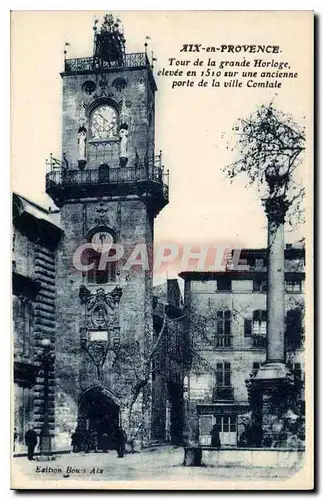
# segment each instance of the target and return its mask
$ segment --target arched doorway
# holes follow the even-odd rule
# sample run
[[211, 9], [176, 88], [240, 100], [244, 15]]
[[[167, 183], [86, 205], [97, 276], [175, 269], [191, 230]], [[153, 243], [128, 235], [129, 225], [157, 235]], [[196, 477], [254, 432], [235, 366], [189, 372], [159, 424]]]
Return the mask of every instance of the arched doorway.
[[113, 394], [99, 386], [95, 386], [90, 388], [83, 392], [79, 400], [78, 419], [78, 426], [82, 434], [92, 436], [92, 443], [95, 437], [98, 450], [109, 449], [115, 449], [116, 445], [115, 441], [116, 431], [119, 424], [119, 408], [118, 401]]

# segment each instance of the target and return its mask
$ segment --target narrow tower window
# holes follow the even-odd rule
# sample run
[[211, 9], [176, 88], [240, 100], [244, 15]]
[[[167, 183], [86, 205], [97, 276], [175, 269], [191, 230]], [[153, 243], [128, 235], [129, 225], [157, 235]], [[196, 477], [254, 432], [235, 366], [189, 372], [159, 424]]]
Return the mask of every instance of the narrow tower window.
[[91, 248], [88, 249], [86, 253], [86, 264], [92, 267], [87, 272], [88, 283], [97, 284], [105, 284], [116, 281], [116, 261], [113, 259], [116, 254], [116, 250], [110, 247], [115, 243], [116, 243], [114, 235], [108, 230], [103, 228], [92, 231], [90, 238]]

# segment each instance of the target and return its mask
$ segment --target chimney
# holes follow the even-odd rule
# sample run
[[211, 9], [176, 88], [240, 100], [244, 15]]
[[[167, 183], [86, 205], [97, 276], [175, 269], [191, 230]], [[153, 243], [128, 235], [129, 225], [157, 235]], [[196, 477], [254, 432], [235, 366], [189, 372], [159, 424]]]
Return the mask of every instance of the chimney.
[[181, 295], [179, 285], [177, 279], [168, 279], [167, 282], [167, 303], [175, 307], [180, 307]]

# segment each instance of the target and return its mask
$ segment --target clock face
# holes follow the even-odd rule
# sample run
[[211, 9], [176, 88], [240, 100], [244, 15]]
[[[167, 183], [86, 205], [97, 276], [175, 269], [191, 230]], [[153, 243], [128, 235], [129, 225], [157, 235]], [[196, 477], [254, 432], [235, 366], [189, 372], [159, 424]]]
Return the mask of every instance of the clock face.
[[94, 110], [92, 115], [91, 124], [91, 137], [95, 139], [108, 139], [117, 135], [117, 114], [114, 108], [107, 105], [103, 105]]
[[104, 253], [109, 251], [113, 243], [113, 239], [112, 235], [108, 232], [104, 231], [99, 231], [101, 232], [95, 233], [92, 237], [91, 242], [93, 249], [97, 252]]

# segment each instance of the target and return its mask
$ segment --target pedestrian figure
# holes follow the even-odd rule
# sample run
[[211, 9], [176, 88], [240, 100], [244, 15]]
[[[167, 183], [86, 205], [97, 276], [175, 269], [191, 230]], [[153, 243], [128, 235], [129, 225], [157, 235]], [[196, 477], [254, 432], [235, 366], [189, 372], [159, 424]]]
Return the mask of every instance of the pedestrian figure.
[[14, 431], [14, 439], [13, 450], [15, 453], [16, 443], [18, 436], [17, 428], [15, 426]]
[[124, 457], [125, 451], [125, 446], [127, 439], [127, 437], [125, 431], [120, 427], [118, 427], [116, 431], [116, 437], [117, 453], [119, 458], [120, 458]]
[[102, 436], [102, 441], [101, 439], [102, 445], [102, 449], [105, 454], [108, 450], [109, 444], [109, 438], [107, 434], [105, 432]]
[[28, 460], [33, 460], [35, 446], [37, 445], [37, 434], [31, 425], [25, 435], [25, 442], [27, 446], [28, 454]]
[[83, 441], [84, 443], [84, 449], [85, 453], [89, 453], [91, 446], [91, 436], [89, 430], [85, 430], [84, 435]]
[[72, 434], [71, 439], [71, 444], [73, 448], [73, 452], [75, 453], [80, 452], [81, 446], [82, 436], [79, 428], [77, 427], [74, 433]]
[[210, 434], [211, 434], [211, 447], [216, 448], [220, 448], [221, 446], [220, 438], [219, 436], [219, 432], [217, 424], [214, 424], [214, 425]]
[[90, 437], [90, 441], [91, 443], [90, 447], [96, 454], [98, 450], [98, 435], [97, 431], [93, 430], [91, 433]]

